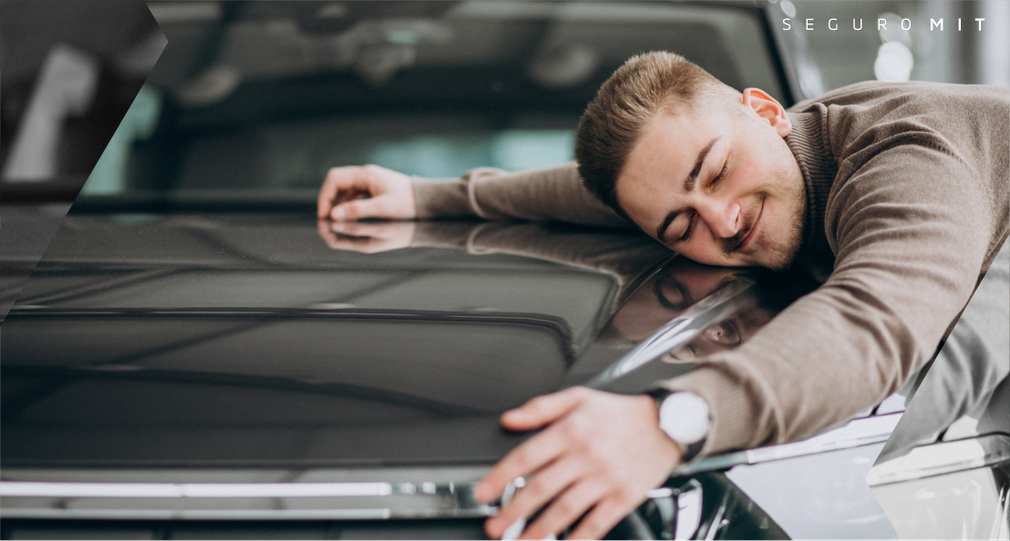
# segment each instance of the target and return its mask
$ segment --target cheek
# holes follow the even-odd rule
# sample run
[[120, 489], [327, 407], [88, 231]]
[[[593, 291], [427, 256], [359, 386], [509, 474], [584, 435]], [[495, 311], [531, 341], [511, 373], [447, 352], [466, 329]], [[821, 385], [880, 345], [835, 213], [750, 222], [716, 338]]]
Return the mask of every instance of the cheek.
[[743, 158], [736, 167], [733, 178], [735, 187], [742, 192], [747, 193], [759, 189], [762, 185], [766, 183], [767, 169], [766, 165], [761, 158], [752, 156]]
[[789, 233], [793, 228], [792, 220], [794, 221], [798, 209], [792, 202], [782, 197], [777, 198], [769, 198], [769, 207], [767, 212], [767, 231], [771, 238], [782, 241], [789, 237]]

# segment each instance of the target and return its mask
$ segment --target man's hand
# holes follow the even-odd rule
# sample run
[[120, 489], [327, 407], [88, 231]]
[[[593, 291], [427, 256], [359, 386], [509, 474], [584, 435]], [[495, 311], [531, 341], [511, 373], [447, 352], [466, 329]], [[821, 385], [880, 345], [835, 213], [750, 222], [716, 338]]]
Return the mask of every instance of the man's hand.
[[410, 177], [401, 173], [373, 165], [332, 168], [328, 173], [319, 194], [317, 208], [318, 219], [329, 219], [340, 221], [368, 218], [399, 219], [412, 219], [416, 217]]
[[479, 500], [490, 502], [501, 496], [507, 484], [517, 477], [525, 477], [525, 487], [485, 525], [486, 534], [497, 539], [516, 520], [529, 517], [543, 506], [543, 512], [522, 532], [523, 539], [543, 539], [552, 534], [557, 534], [582, 517], [577, 527], [569, 537], [575, 539], [600, 538], [644, 500], [647, 491], [662, 484], [680, 459], [680, 448], [658, 427], [658, 412], [653, 399], [645, 395], [625, 396], [578, 387], [532, 399], [521, 407], [502, 414], [502, 425], [511, 430], [523, 431], [549, 426], [503, 458], [478, 484], [476, 494]]
[[375, 253], [403, 248], [410, 246], [417, 223], [408, 221], [365, 223], [335, 222], [328, 220], [320, 219], [318, 223], [319, 235], [330, 248], [365, 253]]

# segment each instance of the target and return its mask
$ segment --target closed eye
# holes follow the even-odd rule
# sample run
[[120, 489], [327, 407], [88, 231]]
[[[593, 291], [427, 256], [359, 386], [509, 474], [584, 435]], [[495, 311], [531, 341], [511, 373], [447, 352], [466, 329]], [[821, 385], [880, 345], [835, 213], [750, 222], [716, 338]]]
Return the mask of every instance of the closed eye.
[[[696, 212], [692, 212], [688, 217], [688, 222], [683, 232], [680, 236], [671, 242], [680, 243], [688, 241], [698, 216]], [[728, 170], [729, 162], [728, 157], [724, 162], [723, 166], [719, 173], [707, 182], [706, 187], [709, 190], [714, 190], [725, 177]], [[669, 214], [657, 231], [657, 238], [663, 239], [665, 236], [665, 232], [682, 213], [678, 210]]]
[[696, 221], [697, 221], [697, 213], [692, 212], [688, 219], [688, 224], [684, 232], [678, 240], [680, 242], [685, 242], [689, 239]]
[[728, 160], [726, 160], [723, 167], [717, 176], [714, 177], [709, 181], [708, 186], [710, 189], [714, 187], [723, 180], [725, 176], [728, 169]]

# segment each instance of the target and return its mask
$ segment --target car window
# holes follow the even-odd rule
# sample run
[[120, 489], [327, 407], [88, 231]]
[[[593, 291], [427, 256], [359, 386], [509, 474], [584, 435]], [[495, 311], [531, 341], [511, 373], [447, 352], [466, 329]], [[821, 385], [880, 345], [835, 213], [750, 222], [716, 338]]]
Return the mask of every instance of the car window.
[[315, 190], [329, 167], [373, 163], [423, 177], [452, 177], [480, 165], [515, 170], [551, 165], [573, 160], [574, 131], [584, 107], [610, 73], [631, 56], [657, 49], [683, 54], [735, 88], [758, 86], [785, 101], [771, 52], [767, 47], [760, 11], [723, 5], [581, 2], [431, 2], [322, 4], [315, 2], [190, 3], [152, 2], [150, 7], [170, 42], [84, 193], [107, 194], [144, 191], [261, 190]]

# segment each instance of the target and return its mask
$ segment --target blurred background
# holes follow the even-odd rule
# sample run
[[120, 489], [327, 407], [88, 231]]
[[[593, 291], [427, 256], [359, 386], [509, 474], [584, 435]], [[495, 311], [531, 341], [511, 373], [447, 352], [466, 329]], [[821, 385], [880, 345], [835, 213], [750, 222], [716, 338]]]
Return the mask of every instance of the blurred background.
[[[777, 32], [785, 39], [796, 58], [807, 64], [800, 71], [805, 93], [812, 95], [857, 82], [869, 80], [896, 81], [927, 81], [964, 84], [979, 84], [1010, 87], [1010, 3], [1000, 0], [966, 1], [924, 0], [914, 1], [874, 1], [775, 0], [771, 2]], [[783, 31], [782, 19], [790, 19], [791, 31]], [[813, 30], [806, 30], [807, 19], [812, 20]], [[880, 18], [887, 22], [878, 30]], [[984, 19], [979, 30], [979, 18]]]
[[0, 20], [0, 214], [0, 320], [4, 317], [120, 123], [167, 42], [143, 1], [137, 0], [0, 0], [3, 16]]
[[[600, 83], [628, 56], [653, 49], [673, 50], [702, 65], [733, 87], [760, 86], [787, 104], [863, 80], [914, 80], [1010, 86], [1010, 2], [997, 0], [948, 2], [937, 0], [855, 1], [784, 0], [728, 2], [448, 2], [142, 2], [138, 0], [0, 0], [4, 15], [0, 27], [0, 173], [2, 318], [81, 188], [92, 202], [116, 196], [251, 191], [256, 197], [310, 202], [328, 167], [369, 162], [423, 177], [455, 176], [478, 165], [520, 170], [572, 160], [577, 117]], [[745, 8], [763, 7], [763, 20]]]

